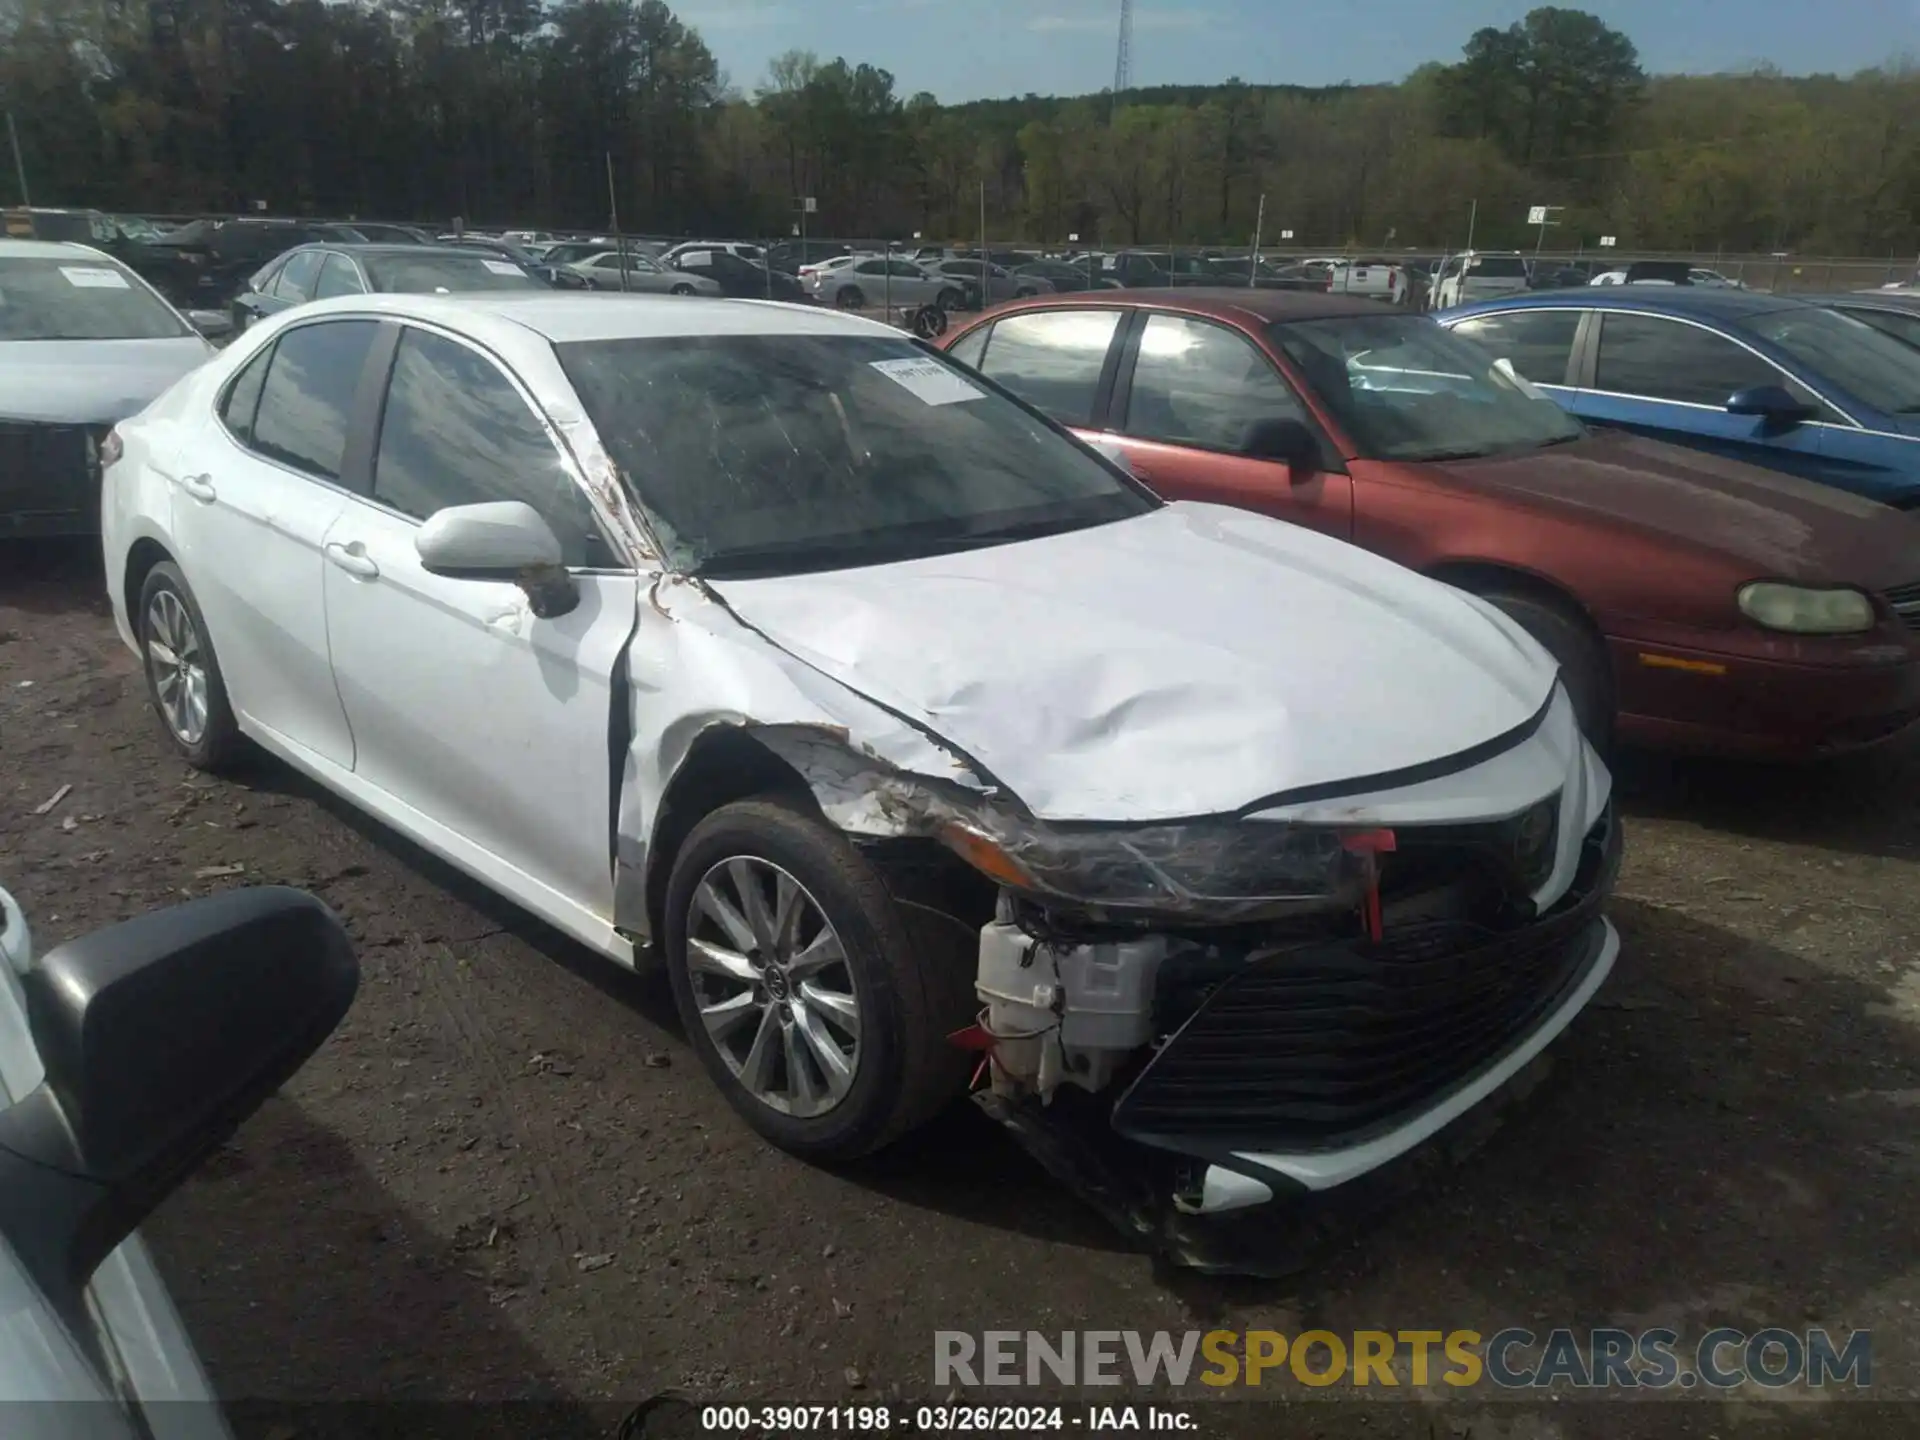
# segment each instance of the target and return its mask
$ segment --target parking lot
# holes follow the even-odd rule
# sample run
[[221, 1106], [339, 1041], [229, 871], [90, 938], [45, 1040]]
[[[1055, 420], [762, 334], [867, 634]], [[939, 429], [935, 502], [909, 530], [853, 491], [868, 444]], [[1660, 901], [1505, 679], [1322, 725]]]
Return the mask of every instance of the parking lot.
[[[1476, 1328], [1624, 1325], [1872, 1328], [1873, 1397], [1555, 1403], [1431, 1392], [1418, 1404], [1315, 1404], [1280, 1429], [1267, 1406], [1209, 1404], [1210, 1433], [1500, 1436], [1778, 1433], [1787, 1418], [1822, 1433], [1898, 1433], [1920, 1339], [1920, 1241], [1910, 1207], [1920, 1169], [1919, 746], [1816, 769], [1780, 771], [1623, 757], [1629, 854], [1612, 914], [1625, 942], [1615, 978], [1559, 1045], [1553, 1075], [1483, 1146], [1294, 1281], [1223, 1281], [1170, 1270], [1137, 1253], [964, 1107], [878, 1160], [842, 1174], [811, 1168], [759, 1142], [737, 1121], [686, 1050], [663, 988], [611, 968], [267, 760], [237, 784], [199, 777], [165, 751], [135, 662], [115, 638], [88, 547], [12, 547], [0, 561], [0, 728], [9, 758], [0, 805], [0, 875], [35, 920], [41, 947], [183, 897], [234, 884], [285, 883], [315, 890], [344, 916], [365, 969], [357, 1007], [319, 1055], [147, 1229], [217, 1389], [264, 1433], [297, 1434], [273, 1415], [318, 1399], [632, 1401], [671, 1388], [701, 1399], [929, 1399], [935, 1329]], [[536, 1429], [594, 1432], [602, 1412], [557, 1410]]]

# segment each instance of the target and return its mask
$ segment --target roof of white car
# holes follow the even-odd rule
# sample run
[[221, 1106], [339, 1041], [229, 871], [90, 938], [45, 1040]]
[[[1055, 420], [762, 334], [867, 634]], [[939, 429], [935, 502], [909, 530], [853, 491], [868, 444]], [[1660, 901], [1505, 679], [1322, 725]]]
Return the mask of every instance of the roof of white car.
[[455, 296], [392, 294], [346, 297], [300, 306], [300, 315], [313, 316], [328, 310], [387, 313], [399, 318], [417, 318], [457, 330], [474, 328], [474, 322], [508, 321], [556, 343], [636, 338], [665, 338], [710, 335], [757, 335], [882, 334], [901, 339], [903, 332], [882, 323], [818, 307], [757, 300], [626, 294], [541, 292], [478, 292]]
[[101, 252], [89, 246], [73, 242], [59, 241], [46, 241], [0, 237], [0, 256], [31, 258], [103, 258]]

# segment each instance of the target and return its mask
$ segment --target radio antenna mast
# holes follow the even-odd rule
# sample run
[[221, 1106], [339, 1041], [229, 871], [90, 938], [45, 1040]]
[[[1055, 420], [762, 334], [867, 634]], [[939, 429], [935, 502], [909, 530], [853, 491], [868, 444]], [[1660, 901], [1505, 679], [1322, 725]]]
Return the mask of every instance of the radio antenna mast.
[[1118, 43], [1112, 93], [1113, 107], [1118, 107], [1122, 93], [1131, 87], [1131, 47], [1133, 24], [1133, 0], [1120, 0]]

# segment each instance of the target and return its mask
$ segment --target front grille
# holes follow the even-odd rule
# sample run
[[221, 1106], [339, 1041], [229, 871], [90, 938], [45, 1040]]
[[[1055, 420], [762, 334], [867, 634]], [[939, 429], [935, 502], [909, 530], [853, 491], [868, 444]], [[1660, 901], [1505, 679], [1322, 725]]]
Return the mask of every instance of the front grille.
[[1889, 589], [1884, 592], [1885, 598], [1909, 630], [1920, 630], [1920, 582]]
[[0, 420], [0, 534], [11, 528], [26, 528], [49, 518], [76, 515], [98, 517], [97, 431], [83, 426]]
[[1407, 927], [1378, 944], [1339, 942], [1293, 948], [1256, 962], [1216, 989], [1148, 1063], [1112, 1112], [1115, 1130], [1141, 1142], [1182, 1149], [1197, 1143], [1232, 1149], [1322, 1149], [1353, 1142], [1432, 1102], [1507, 1050], [1577, 984], [1595, 949], [1600, 908], [1618, 865], [1618, 837], [1610, 811], [1587, 837], [1575, 886], [1544, 918], [1504, 930], [1454, 919]]

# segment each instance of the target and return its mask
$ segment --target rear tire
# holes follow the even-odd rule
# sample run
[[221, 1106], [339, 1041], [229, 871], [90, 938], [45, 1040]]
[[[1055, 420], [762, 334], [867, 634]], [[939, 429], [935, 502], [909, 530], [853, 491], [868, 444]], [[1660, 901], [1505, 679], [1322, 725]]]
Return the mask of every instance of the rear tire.
[[683, 284], [676, 284], [671, 287], [670, 294], [677, 296], [691, 296], [696, 293], [692, 286]]
[[1498, 607], [1537, 640], [1559, 664], [1562, 677], [1583, 733], [1592, 745], [1603, 754], [1609, 750], [1614, 733], [1616, 706], [1610, 659], [1604, 644], [1585, 620], [1566, 605], [1529, 593], [1488, 588], [1478, 592], [1481, 598]]
[[171, 561], [157, 563], [146, 576], [133, 618], [154, 713], [173, 746], [194, 768], [215, 773], [229, 770], [241, 759], [246, 748], [226, 694], [222, 674], [200, 610], [181, 572]]
[[[673, 863], [662, 926], [670, 983], [690, 1043], [714, 1081], [749, 1125], [774, 1144], [804, 1158], [840, 1162], [868, 1154], [922, 1123], [965, 1091], [965, 1055], [944, 1038], [970, 1018], [970, 993], [960, 998], [964, 953], [917, 938], [876, 870], [839, 831], [784, 796], [770, 795], [722, 806], [694, 827]], [[836, 1083], [815, 1035], [823, 1028], [851, 1075]], [[783, 891], [788, 897], [791, 934], [779, 925]], [[758, 924], [746, 886], [759, 896]]]

